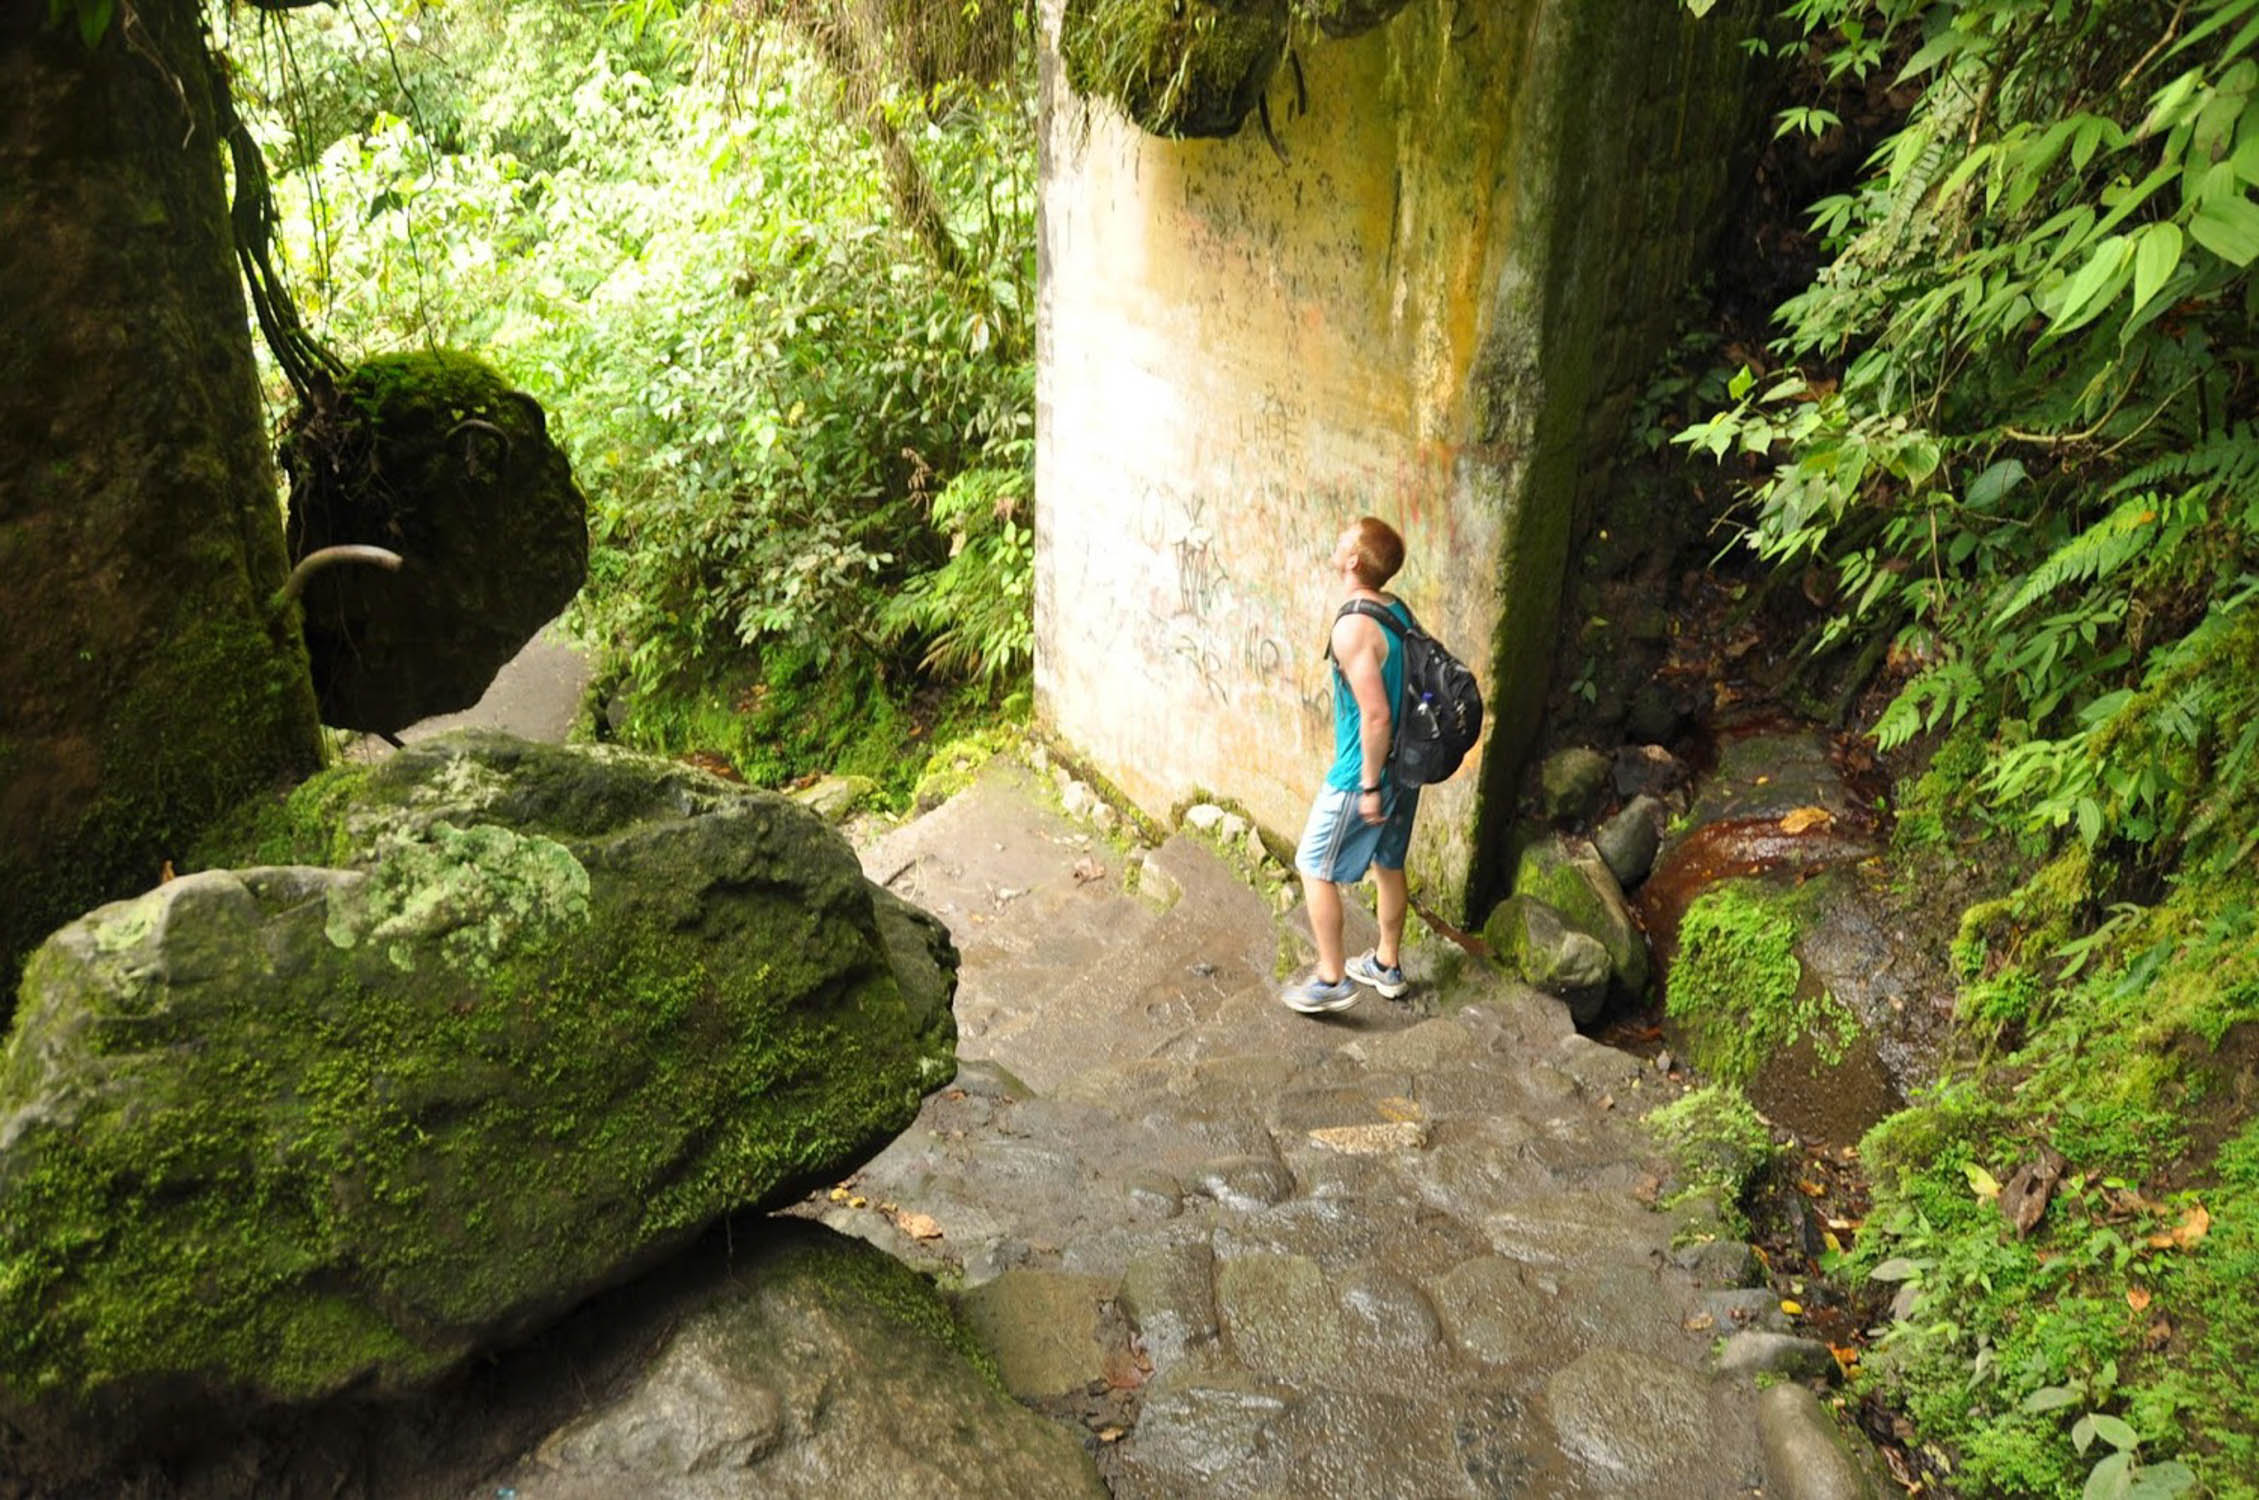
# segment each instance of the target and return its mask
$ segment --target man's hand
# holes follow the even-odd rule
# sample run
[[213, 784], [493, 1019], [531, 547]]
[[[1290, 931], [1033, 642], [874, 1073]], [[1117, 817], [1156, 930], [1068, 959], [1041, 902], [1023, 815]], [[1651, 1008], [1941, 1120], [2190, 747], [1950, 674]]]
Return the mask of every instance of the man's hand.
[[1382, 798], [1380, 791], [1362, 791], [1359, 797], [1358, 804], [1359, 815], [1366, 824], [1377, 825], [1385, 821]]

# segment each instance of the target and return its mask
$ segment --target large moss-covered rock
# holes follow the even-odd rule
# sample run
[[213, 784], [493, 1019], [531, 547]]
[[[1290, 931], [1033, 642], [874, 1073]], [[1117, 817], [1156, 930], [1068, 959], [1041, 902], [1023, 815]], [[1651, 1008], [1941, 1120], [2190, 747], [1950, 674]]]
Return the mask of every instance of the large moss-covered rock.
[[1483, 934], [1494, 960], [1532, 986], [1563, 1001], [1577, 1026], [1586, 1026], [1597, 1020], [1604, 1006], [1614, 966], [1608, 951], [1596, 937], [1569, 925], [1558, 910], [1533, 896], [1515, 895], [1500, 903], [1485, 922]]
[[843, 839], [802, 808], [663, 761], [468, 734], [420, 744], [375, 768], [328, 772], [258, 820], [238, 854], [297, 863], [192, 874], [62, 929], [32, 957], [0, 1082], [0, 1414], [35, 1439], [163, 1440], [169, 1429], [258, 1404], [406, 1388], [540, 1323], [667, 1252], [729, 1208], [774, 1199], [849, 1170], [911, 1120], [921, 1094], [952, 1075], [954, 953], [938, 923], [869, 885]]
[[1530, 896], [1558, 910], [1571, 926], [1598, 939], [1609, 952], [1616, 982], [1633, 996], [1645, 992], [1651, 967], [1646, 938], [1632, 918], [1621, 889], [1608, 867], [1585, 846], [1573, 847], [1559, 838], [1546, 838], [1527, 847], [1520, 858], [1513, 886], [1514, 894]]
[[398, 571], [343, 562], [313, 574], [303, 594], [304, 633], [324, 723], [389, 734], [427, 717], [467, 709], [477, 702], [502, 666], [577, 593], [587, 568], [586, 505], [539, 404], [478, 359], [452, 351], [419, 351], [374, 358], [313, 395], [301, 408], [280, 449], [291, 483], [290, 544], [294, 559], [334, 545], [375, 544], [403, 557]]

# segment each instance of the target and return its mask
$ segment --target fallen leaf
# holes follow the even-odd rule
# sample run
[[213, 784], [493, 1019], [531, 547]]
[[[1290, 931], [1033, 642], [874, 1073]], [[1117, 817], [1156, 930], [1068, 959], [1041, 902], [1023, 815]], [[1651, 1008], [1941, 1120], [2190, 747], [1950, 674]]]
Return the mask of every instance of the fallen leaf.
[[1099, 1430], [1096, 1435], [1100, 1442], [1110, 1444], [1120, 1441], [1126, 1434], [1124, 1429], [1117, 1426], [1109, 1426]]
[[2002, 1185], [1985, 1168], [1973, 1163], [1964, 1164], [1964, 1173], [1970, 1185], [1980, 1199], [1997, 1200], [2002, 1192]]
[[2132, 1286], [2126, 1290], [2125, 1299], [2129, 1307], [2136, 1313], [2144, 1311], [2151, 1305], [2152, 1295], [2148, 1289], [2138, 1286]]
[[928, 1215], [916, 1212], [904, 1212], [896, 1216], [895, 1224], [903, 1233], [917, 1240], [927, 1240], [943, 1238], [943, 1232], [938, 1222]]
[[1807, 1180], [1800, 1180], [1797, 1184], [1799, 1190], [1808, 1196], [1815, 1198], [1823, 1197], [1828, 1190], [1823, 1185]]
[[1778, 826], [1783, 834], [1796, 835], [1816, 827], [1823, 827], [1834, 822], [1833, 814], [1825, 809], [1817, 806], [1804, 806], [1793, 810], [1782, 817]]
[[1105, 878], [1107, 872], [1103, 864], [1095, 858], [1086, 856], [1074, 865], [1072, 871], [1073, 877], [1078, 884], [1087, 884]]
[[1831, 1231], [1825, 1231], [1822, 1236], [1823, 1242], [1829, 1251], [1839, 1255], [1843, 1253], [1843, 1245], [1835, 1233]]
[[1780, 1311], [1785, 1315], [1791, 1317], [1801, 1316], [1803, 1309], [1801, 1304], [1792, 1300], [1782, 1300], [1779, 1305]]
[[162, 862], [160, 874], [160, 884], [170, 883], [177, 878], [172, 863], [169, 859]]
[[844, 1187], [833, 1187], [828, 1195], [830, 1201], [836, 1203], [843, 1203], [847, 1201], [850, 1195]]
[[2054, 1190], [2068, 1167], [2067, 1159], [2052, 1149], [2043, 1147], [2038, 1158], [2018, 1169], [1998, 1197], [1998, 1206], [2020, 1238], [2027, 1237], [2043, 1215]]
[[1682, 1326], [1685, 1331], [1698, 1333], [1708, 1331], [1715, 1327], [1715, 1319], [1709, 1313], [1698, 1313], [1686, 1319]]
[[1847, 1376], [1856, 1374], [1861, 1352], [1856, 1347], [1830, 1344], [1830, 1351], [1838, 1366]]
[[2208, 1211], [2200, 1204], [2194, 1204], [2181, 1223], [2171, 1233], [2171, 1239], [2179, 1248], [2190, 1249], [2203, 1240], [2208, 1233], [2211, 1220]]
[[868, 1199], [860, 1195], [855, 1195], [848, 1198], [848, 1206], [854, 1209], [862, 1209], [868, 1206]]

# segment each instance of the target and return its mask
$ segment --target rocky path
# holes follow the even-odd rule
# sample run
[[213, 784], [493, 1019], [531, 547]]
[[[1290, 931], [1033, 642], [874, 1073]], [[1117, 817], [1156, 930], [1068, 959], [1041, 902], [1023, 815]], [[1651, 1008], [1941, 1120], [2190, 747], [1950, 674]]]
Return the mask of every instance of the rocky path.
[[[962, 950], [960, 1075], [863, 1174], [810, 1211], [954, 1282], [1016, 1395], [1082, 1430], [1116, 1496], [1316, 1497], [1841, 1495], [1817, 1405], [1799, 1385], [1759, 1395], [1748, 1376], [1717, 1372], [1717, 1341], [1743, 1324], [1778, 1322], [1769, 1295], [1739, 1289], [1754, 1268], [1746, 1246], [1710, 1240], [1702, 1210], [1655, 1210], [1662, 1169], [1638, 1118], [1660, 1090], [1635, 1059], [1578, 1037], [1558, 1003], [1516, 986], [1458, 985], [1478, 998], [1443, 1011], [1430, 984], [1395, 1004], [1371, 995], [1340, 1017], [1301, 1018], [1275, 1003], [1282, 924], [1210, 847], [1182, 833], [1134, 863], [1064, 815], [1037, 771], [998, 760], [966, 794], [865, 849], [866, 873], [943, 917]], [[1817, 1346], [1750, 1331], [1735, 1340], [1734, 1362], [1808, 1359]]]

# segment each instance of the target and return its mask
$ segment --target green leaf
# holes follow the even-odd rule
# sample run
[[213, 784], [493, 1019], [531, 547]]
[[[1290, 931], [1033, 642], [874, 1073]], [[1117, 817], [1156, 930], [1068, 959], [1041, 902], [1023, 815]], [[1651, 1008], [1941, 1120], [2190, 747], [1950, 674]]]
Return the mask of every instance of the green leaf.
[[2082, 1492], [2082, 1500], [2126, 1500], [2131, 1488], [2131, 1476], [2132, 1454], [2120, 1451], [2104, 1458], [2090, 1474]]
[[2109, 235], [2096, 244], [2084, 266], [2066, 282], [2053, 319], [2054, 330], [2065, 330], [2075, 326], [2096, 309], [2104, 294], [2125, 267], [2131, 248], [2129, 236]]
[[89, 48], [95, 47], [107, 31], [114, 16], [114, 0], [77, 0], [79, 28], [83, 43]]
[[1897, 1282], [1915, 1279], [1921, 1274], [1921, 1268], [1914, 1260], [1904, 1257], [1896, 1257], [1883, 1261], [1869, 1273], [1870, 1279], [1885, 1282]]
[[2259, 206], [2240, 194], [2231, 198], [2217, 199], [2204, 203], [2191, 221], [2188, 233], [2203, 247], [2240, 268], [2249, 266], [2259, 255]]
[[2177, 226], [2168, 221], [2146, 226], [2139, 236], [2135, 259], [2134, 288], [2134, 307], [2137, 312], [2149, 302], [2163, 286], [2179, 263], [2183, 246], [2182, 234]]
[[2083, 1456], [2091, 1446], [2095, 1436], [2094, 1414], [2088, 1413], [2082, 1415], [2073, 1425], [2071, 1437], [2075, 1452]]
[[2138, 1448], [2139, 1438], [2129, 1424], [2117, 1417], [2098, 1413], [2090, 1414], [2094, 1433], [2122, 1453]]
[[2021, 1410], [2028, 1414], [2038, 1414], [2071, 1406], [2083, 1399], [2083, 1394], [2074, 1388], [2059, 1386], [2046, 1386], [2031, 1392], [2020, 1404]]
[[1730, 398], [1738, 402], [1754, 387], [1755, 375], [1748, 366], [1744, 364], [1728, 384], [1728, 391]]
[[1966, 501], [1972, 508], [1989, 509], [2008, 494], [2027, 477], [2027, 471], [2019, 459], [2009, 458], [1994, 462], [1971, 480], [1967, 487]]

